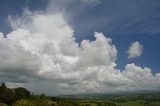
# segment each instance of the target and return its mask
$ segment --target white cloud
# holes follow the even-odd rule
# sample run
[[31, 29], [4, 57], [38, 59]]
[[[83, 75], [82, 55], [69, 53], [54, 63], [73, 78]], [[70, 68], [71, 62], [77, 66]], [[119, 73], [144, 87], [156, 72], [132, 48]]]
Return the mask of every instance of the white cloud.
[[129, 58], [132, 59], [130, 58], [140, 57], [138, 56], [142, 55], [143, 51], [143, 46], [137, 41], [135, 42], [133, 42], [129, 48], [128, 52], [127, 50], [128, 55], [128, 59]]
[[52, 14], [46, 13], [43, 14], [39, 13], [31, 13], [30, 11], [26, 10], [24, 10], [24, 12], [22, 16], [17, 18], [18, 17], [12, 18], [10, 15], [9, 18], [10, 24], [13, 29], [16, 30], [20, 28], [23, 29], [25, 29], [31, 32], [32, 33], [39, 33], [47, 35], [47, 38], [50, 38], [55, 40], [56, 41], [62, 40], [65, 36], [69, 36], [68, 37], [73, 35], [73, 30], [67, 23], [64, 19], [63, 14], [59, 13]]
[[95, 32], [95, 41], [83, 40], [80, 44], [76, 43], [74, 37], [73, 33], [73, 29], [65, 20], [62, 14], [54, 14], [32, 13], [28, 12], [23, 14], [23, 16], [15, 19], [11, 18], [9, 19], [11, 24], [14, 31], [13, 31], [7, 35], [7, 38], [0, 38], [0, 81], [7, 81], [11, 85], [18, 82], [18, 85], [27, 87], [31, 90], [37, 92], [38, 88], [40, 93], [44, 92], [49, 94], [51, 91], [55, 94], [74, 93], [85, 92], [89, 93], [96, 92], [116, 92], [123, 91], [146, 90], [160, 90], [160, 76], [158, 72], [154, 77], [149, 68], [142, 68], [133, 64], [127, 64], [124, 70], [119, 70], [115, 68], [116, 64], [117, 54], [117, 50], [115, 46], [110, 38], [106, 38], [102, 33]]
[[3, 38], [4, 35], [2, 35], [4, 34], [0, 32], [0, 38]]

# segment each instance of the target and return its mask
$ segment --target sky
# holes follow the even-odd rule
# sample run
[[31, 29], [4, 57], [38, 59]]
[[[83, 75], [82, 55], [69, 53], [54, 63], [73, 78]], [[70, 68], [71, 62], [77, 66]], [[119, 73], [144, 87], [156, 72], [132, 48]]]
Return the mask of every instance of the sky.
[[160, 66], [159, 68], [160, 60], [160, 48], [158, 47], [160, 40], [160, 0], [105, 0], [13, 0], [0, 0], [0, 82], [6, 82], [8, 86], [13, 87], [23, 86], [35, 93], [45, 93], [51, 95], [71, 94], [88, 93], [102, 93], [149, 90], [160, 90]]

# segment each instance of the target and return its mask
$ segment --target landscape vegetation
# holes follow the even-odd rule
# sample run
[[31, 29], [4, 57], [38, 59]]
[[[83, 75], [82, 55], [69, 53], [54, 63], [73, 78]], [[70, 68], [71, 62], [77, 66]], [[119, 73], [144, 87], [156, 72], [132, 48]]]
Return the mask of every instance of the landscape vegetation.
[[160, 106], [160, 93], [154, 92], [142, 93], [129, 93], [109, 94], [105, 94], [81, 95], [66, 95], [54, 97], [50, 96], [46, 96], [46, 95], [42, 93], [41, 95], [35, 95], [33, 94], [25, 88], [20, 87], [18, 88], [11, 89], [11, 88], [6, 87], [5, 83], [2, 83], [0, 87], [0, 106]]

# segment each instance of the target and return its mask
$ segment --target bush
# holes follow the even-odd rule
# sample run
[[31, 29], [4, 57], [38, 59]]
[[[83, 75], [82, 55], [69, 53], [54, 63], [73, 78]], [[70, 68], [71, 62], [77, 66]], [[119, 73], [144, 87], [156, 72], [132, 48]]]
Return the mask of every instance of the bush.
[[38, 101], [36, 102], [36, 106], [53, 106], [55, 104], [50, 100], [40, 100], [42, 101]]
[[20, 99], [22, 100], [18, 100], [12, 105], [15, 106], [56, 106], [56, 103], [54, 103], [50, 100], [32, 100], [24, 99]]
[[15, 106], [37, 106], [33, 101], [24, 99], [22, 99], [17, 101], [12, 105]]
[[0, 103], [0, 106], [8, 106], [6, 104], [2, 103]]

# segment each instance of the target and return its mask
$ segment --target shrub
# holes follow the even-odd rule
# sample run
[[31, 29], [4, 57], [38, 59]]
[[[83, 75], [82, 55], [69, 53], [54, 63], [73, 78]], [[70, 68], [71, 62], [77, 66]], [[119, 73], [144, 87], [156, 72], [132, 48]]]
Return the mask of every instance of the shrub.
[[18, 100], [12, 105], [15, 106], [38, 106], [36, 105], [35, 104], [33, 101], [25, 99], [20, 99], [22, 100]]
[[2, 103], [0, 103], [0, 106], [8, 106], [6, 104]]

